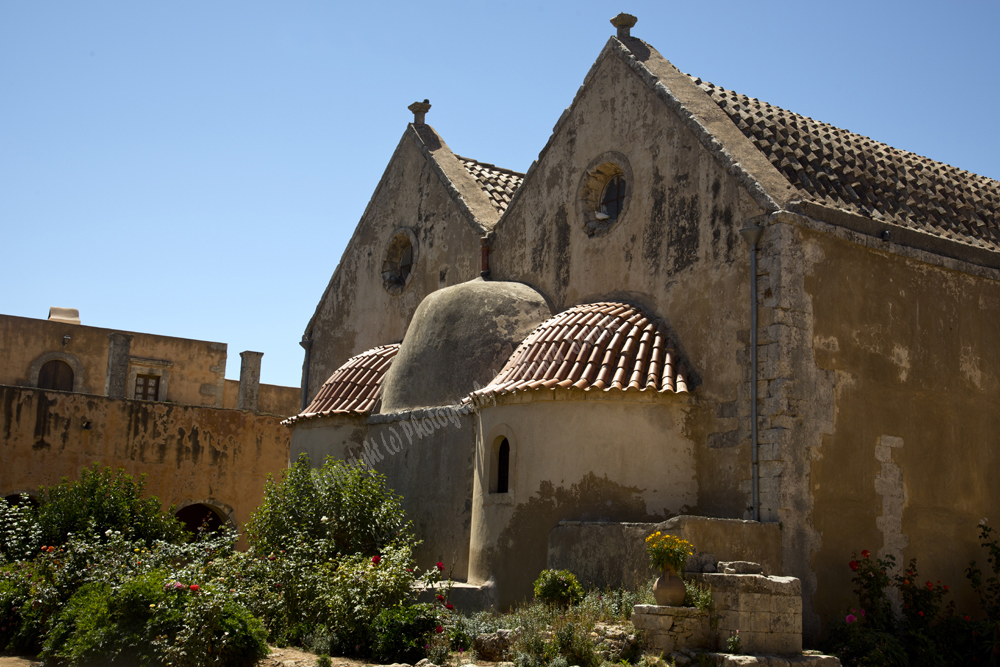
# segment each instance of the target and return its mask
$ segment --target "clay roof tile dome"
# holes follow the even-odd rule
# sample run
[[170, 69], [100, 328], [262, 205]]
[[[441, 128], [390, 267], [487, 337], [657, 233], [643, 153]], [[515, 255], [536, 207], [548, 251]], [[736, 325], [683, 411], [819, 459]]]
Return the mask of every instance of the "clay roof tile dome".
[[618, 302], [601, 302], [575, 306], [547, 320], [532, 332], [517, 349], [497, 376], [485, 387], [472, 393], [469, 399], [478, 405], [498, 395], [520, 391], [566, 388], [588, 391], [605, 390], [668, 393], [688, 393], [688, 373], [664, 324], [653, 319], [637, 306]]
[[400, 344], [391, 344], [376, 347], [353, 357], [331, 374], [308, 407], [299, 414], [284, 421], [283, 424], [289, 425], [302, 420], [337, 414], [365, 415], [371, 412], [375, 407], [384, 377], [400, 348]]

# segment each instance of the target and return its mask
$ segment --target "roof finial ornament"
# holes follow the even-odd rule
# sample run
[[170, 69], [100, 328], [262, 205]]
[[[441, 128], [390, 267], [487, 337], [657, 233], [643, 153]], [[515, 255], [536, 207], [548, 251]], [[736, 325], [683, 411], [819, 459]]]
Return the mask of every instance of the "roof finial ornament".
[[617, 37], [620, 39], [630, 37], [630, 29], [637, 23], [637, 17], [633, 15], [622, 12], [610, 20], [611, 24], [617, 28]]
[[414, 124], [421, 125], [425, 125], [425, 114], [430, 110], [431, 106], [428, 99], [426, 99], [421, 102], [415, 102], [407, 107], [414, 115]]

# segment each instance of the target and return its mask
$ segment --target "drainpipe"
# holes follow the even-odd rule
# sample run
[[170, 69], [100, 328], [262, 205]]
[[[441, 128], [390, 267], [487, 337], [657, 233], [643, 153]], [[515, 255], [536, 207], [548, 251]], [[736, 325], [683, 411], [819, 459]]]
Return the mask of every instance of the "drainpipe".
[[301, 406], [300, 411], [304, 411], [307, 406], [308, 388], [310, 360], [310, 353], [312, 342], [308, 334], [304, 334], [299, 344], [305, 349], [301, 388]]
[[485, 280], [489, 280], [491, 275], [490, 260], [490, 255], [491, 247], [495, 239], [495, 233], [491, 232], [480, 238], [481, 246], [481, 278]]
[[758, 356], [757, 352], [758, 340], [757, 274], [757, 246], [763, 233], [764, 229], [753, 221], [748, 221], [746, 228], [740, 230], [740, 234], [750, 246], [751, 259], [750, 282], [750, 306], [751, 318], [750, 341], [751, 370], [750, 376], [751, 439], [752, 485], [752, 520], [760, 522], [758, 443], [758, 411], [757, 398]]

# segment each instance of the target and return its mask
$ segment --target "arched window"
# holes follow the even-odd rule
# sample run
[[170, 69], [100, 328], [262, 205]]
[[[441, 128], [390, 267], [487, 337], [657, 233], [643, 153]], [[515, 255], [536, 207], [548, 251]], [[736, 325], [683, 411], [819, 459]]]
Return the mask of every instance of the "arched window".
[[74, 381], [74, 374], [73, 370], [69, 364], [59, 359], [52, 359], [43, 364], [39, 372], [37, 388], [64, 391], [73, 391]]
[[507, 493], [509, 486], [509, 472], [510, 446], [507, 438], [503, 438], [498, 450], [497, 471], [497, 482], [496, 493]]
[[175, 514], [176, 518], [185, 524], [185, 527], [190, 534], [197, 534], [200, 527], [205, 526], [209, 532], [213, 532], [223, 525], [223, 520], [215, 510], [209, 506], [199, 503], [195, 503], [184, 507]]

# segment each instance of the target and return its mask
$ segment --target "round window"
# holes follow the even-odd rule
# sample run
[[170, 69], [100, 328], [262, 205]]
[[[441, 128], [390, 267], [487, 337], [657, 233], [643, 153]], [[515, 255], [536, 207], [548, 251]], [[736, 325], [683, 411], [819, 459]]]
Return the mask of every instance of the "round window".
[[399, 294], [403, 292], [412, 280], [414, 267], [416, 263], [416, 237], [409, 228], [400, 228], [394, 232], [388, 244], [383, 257], [381, 272], [384, 288], [391, 294]]
[[593, 160], [584, 173], [580, 187], [579, 204], [583, 220], [583, 229], [589, 237], [600, 237], [609, 233], [627, 211], [631, 192], [631, 171], [627, 158], [621, 153], [610, 151], [599, 156]]

